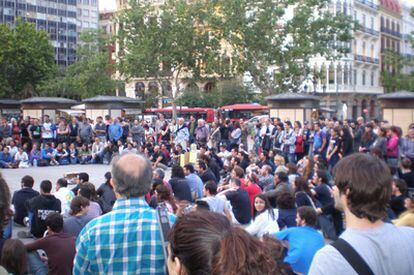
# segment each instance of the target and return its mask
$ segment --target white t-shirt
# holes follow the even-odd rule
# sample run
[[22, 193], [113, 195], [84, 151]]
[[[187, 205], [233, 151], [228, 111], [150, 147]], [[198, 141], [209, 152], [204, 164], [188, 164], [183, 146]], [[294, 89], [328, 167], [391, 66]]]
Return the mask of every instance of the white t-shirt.
[[[374, 229], [347, 229], [340, 237], [348, 242], [360, 255], [365, 261], [374, 273], [379, 275], [414, 274], [414, 229], [407, 227], [397, 227], [388, 223], [386, 223], [379, 227]], [[332, 245], [327, 245], [316, 253], [311, 266], [309, 274], [314, 275], [324, 274], [347, 275], [358, 274], [340, 253]]]
[[44, 122], [42, 126], [43, 130], [42, 128], [42, 138], [49, 139], [53, 138], [53, 132], [51, 126], [52, 128], [52, 124], [53, 123], [49, 122], [50, 123]]
[[[272, 210], [267, 210], [262, 213], [256, 217], [252, 223], [246, 228], [246, 231], [250, 234], [254, 236], [261, 237], [266, 234], [270, 234], [275, 233], [279, 231], [279, 227], [277, 222], [278, 218], [278, 210], [276, 209], [270, 209]], [[273, 211], [274, 219], [272, 219], [272, 217], [269, 212], [269, 211]]]

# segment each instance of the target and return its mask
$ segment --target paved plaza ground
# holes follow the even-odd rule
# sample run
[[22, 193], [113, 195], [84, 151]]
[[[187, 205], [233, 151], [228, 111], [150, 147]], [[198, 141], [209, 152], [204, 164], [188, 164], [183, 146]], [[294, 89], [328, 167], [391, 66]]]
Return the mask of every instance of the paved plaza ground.
[[0, 169], [9, 186], [13, 195], [14, 190], [15, 191], [21, 188], [21, 178], [26, 175], [29, 175], [33, 177], [35, 181], [34, 189], [39, 191], [39, 185], [41, 181], [46, 179], [51, 181], [53, 185], [53, 192], [54, 190], [56, 181], [60, 178], [66, 173], [79, 172], [85, 172], [89, 174], [91, 183], [98, 187], [105, 182], [104, 175], [108, 170], [109, 172], [112, 167], [108, 165], [93, 164], [89, 165], [68, 165], [64, 166], [42, 167], [35, 167], [15, 169]]

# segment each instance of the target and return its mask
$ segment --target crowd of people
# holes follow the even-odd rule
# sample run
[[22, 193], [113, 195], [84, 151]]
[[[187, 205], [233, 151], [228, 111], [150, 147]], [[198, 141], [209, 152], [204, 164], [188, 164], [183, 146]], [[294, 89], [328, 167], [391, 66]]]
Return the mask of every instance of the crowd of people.
[[[2, 168], [99, 163], [111, 164], [111, 172], [105, 173], [105, 181], [97, 190], [86, 172], [78, 174], [74, 188], [69, 189], [67, 179], [61, 178], [55, 184], [46, 179], [37, 184], [29, 174], [21, 179], [21, 189], [11, 195], [5, 179], [0, 176], [0, 224], [1, 242], [0, 265], [12, 274], [116, 274], [120, 273], [151, 274], [177, 274], [414, 274], [414, 262], [400, 259], [414, 257], [414, 125], [410, 126], [405, 137], [400, 128], [381, 121], [322, 119], [311, 122], [304, 122], [265, 118], [255, 125], [240, 121], [218, 120], [210, 125], [201, 119], [168, 121], [161, 115], [154, 123], [97, 117], [95, 124], [87, 118], [72, 119], [68, 124], [64, 118], [54, 125], [46, 115], [41, 123], [36, 119], [14, 120], [9, 123], [3, 119], [0, 129], [3, 151], [0, 158]], [[182, 156], [197, 146], [195, 162], [182, 161]], [[24, 228], [18, 235], [26, 244], [12, 237], [12, 225]], [[165, 224], [172, 228], [165, 233]]]

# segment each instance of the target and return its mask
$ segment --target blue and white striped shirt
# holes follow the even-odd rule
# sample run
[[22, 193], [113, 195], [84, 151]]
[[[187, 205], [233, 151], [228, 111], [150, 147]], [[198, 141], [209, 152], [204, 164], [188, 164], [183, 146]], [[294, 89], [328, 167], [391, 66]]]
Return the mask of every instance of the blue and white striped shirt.
[[[143, 198], [132, 198], [130, 199], [118, 199], [115, 204], [112, 211], [89, 222], [80, 233], [76, 243], [76, 249], [77, 253], [75, 257], [73, 273], [76, 274], [165, 274], [165, 261], [163, 251], [160, 231], [157, 220], [156, 211], [150, 208], [147, 203]], [[175, 221], [175, 216], [171, 215], [170, 218], [171, 224]]]

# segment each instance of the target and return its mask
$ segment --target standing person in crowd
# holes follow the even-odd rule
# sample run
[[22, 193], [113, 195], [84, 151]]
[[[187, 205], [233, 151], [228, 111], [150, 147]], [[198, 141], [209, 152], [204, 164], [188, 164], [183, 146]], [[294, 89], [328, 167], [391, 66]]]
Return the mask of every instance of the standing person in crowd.
[[321, 125], [319, 122], [315, 122], [317, 123], [314, 123], [314, 127], [313, 146], [313, 153], [316, 155], [323, 155], [327, 145], [327, 140], [326, 133], [321, 129]]
[[110, 124], [108, 128], [108, 134], [109, 140], [115, 144], [121, 139], [123, 131], [122, 128], [122, 126], [119, 121], [119, 118], [114, 118], [113, 123]]
[[21, 142], [21, 130], [17, 120], [14, 118], [12, 118], [11, 121], [11, 134], [12, 139], [18, 143], [24, 144], [22, 143]]
[[96, 123], [93, 130], [95, 137], [99, 138], [101, 142], [105, 143], [107, 139], [107, 127], [105, 123], [103, 122], [103, 118], [100, 116], [99, 115], [96, 119]]
[[57, 180], [56, 185], [56, 191], [53, 195], [58, 199], [60, 200], [61, 204], [61, 212], [63, 216], [69, 215], [68, 214], [70, 209], [70, 205], [72, 200], [75, 196], [73, 192], [67, 187], [68, 183], [66, 179], [65, 178], [61, 178]]
[[11, 135], [11, 129], [8, 123], [6, 118], [2, 118], [1, 120], [0, 127], [0, 140], [3, 140], [9, 138]]
[[[60, 214], [61, 210], [61, 201], [51, 194], [52, 187], [52, 183], [48, 180], [43, 180], [40, 184], [40, 195], [29, 200], [28, 205], [29, 217], [31, 213], [30, 222], [30, 232], [34, 237], [39, 238], [43, 237], [43, 235], [47, 228], [46, 227], [45, 221], [48, 215], [55, 212]], [[22, 230], [19, 235], [20, 238], [30, 237], [30, 234]]]
[[209, 138], [209, 132], [206, 126], [205, 127], [205, 122], [203, 119], [199, 119], [197, 122], [197, 127], [195, 131], [195, 137], [197, 144], [199, 148], [202, 146], [206, 146], [207, 142]]
[[78, 121], [76, 117], [73, 117], [70, 123], [69, 124], [69, 128], [70, 132], [69, 137], [69, 141], [70, 143], [74, 143], [79, 135], [79, 125]]
[[90, 202], [87, 198], [80, 196], [76, 196], [71, 202], [70, 206], [70, 210], [68, 214], [64, 220], [63, 232], [75, 237], [76, 238], [79, 234], [83, 228], [92, 218], [92, 217], [88, 215], [89, 208]]
[[134, 122], [130, 130], [130, 133], [132, 137], [132, 141], [137, 144], [137, 149], [139, 149], [142, 145], [145, 139], [145, 131], [143, 127], [141, 125], [138, 120], [134, 120]]
[[[110, 272], [115, 273], [144, 273], [161, 274], [165, 272], [165, 261], [161, 239], [161, 233], [157, 222], [156, 211], [150, 208], [144, 198], [151, 188], [152, 174], [151, 163], [141, 155], [127, 154], [120, 157], [112, 166], [112, 177], [111, 181], [118, 198], [112, 211], [89, 222], [81, 232], [77, 240], [76, 249], [77, 253], [75, 257], [73, 274], [86, 274]], [[111, 241], [112, 246], [101, 246]], [[170, 215], [170, 222], [174, 223], [174, 217]], [[114, 230], [123, 227], [122, 231]]]
[[189, 143], [190, 145], [195, 142], [195, 135], [197, 126], [197, 122], [194, 116], [192, 114], [190, 117], [190, 121], [189, 121], [187, 126], [189, 134]]
[[242, 130], [241, 130], [239, 122], [236, 121], [234, 124], [232, 131], [230, 133], [230, 148], [238, 148], [238, 147], [241, 142], [241, 140]]
[[225, 196], [226, 199], [230, 201], [235, 218], [237, 223], [242, 225], [246, 225], [250, 223], [251, 219], [251, 210], [250, 206], [251, 206], [249, 195], [246, 191], [240, 188], [241, 184], [240, 180], [237, 178], [231, 178], [229, 182], [229, 186], [230, 188], [218, 194], [221, 196]]
[[413, 169], [414, 171], [414, 124], [410, 125], [410, 126], [406, 137], [402, 139], [401, 144], [401, 152], [400, 152], [402, 157], [405, 157], [411, 160], [411, 169]]
[[107, 213], [111, 211], [114, 204], [116, 200], [116, 196], [112, 186], [110, 182], [112, 177], [111, 172], [106, 172], [104, 176], [105, 178], [105, 183], [102, 184], [97, 190], [97, 194], [99, 198], [99, 204], [101, 205], [103, 213]]
[[373, 131], [373, 126], [371, 123], [367, 123], [365, 127], [364, 128], [364, 132], [361, 138], [360, 149], [359, 147], [359, 152], [367, 153], [370, 149], [374, 143], [377, 137]]
[[219, 149], [219, 145], [221, 140], [221, 134], [220, 129], [217, 124], [218, 123], [213, 122], [212, 125], [211, 133], [209, 136], [209, 140], [211, 143], [212, 148], [216, 149], [217, 150]]
[[233, 226], [225, 217], [219, 214], [208, 211], [196, 211], [184, 216], [174, 225], [170, 234], [171, 238], [168, 250], [168, 268], [169, 274], [175, 275], [176, 274], [282, 274], [276, 259], [273, 257], [274, 251], [278, 251], [281, 247], [273, 240], [267, 240], [263, 242], [256, 238], [250, 235], [241, 228]]
[[274, 126], [272, 125], [270, 120], [269, 118], [265, 118], [264, 124], [261, 129], [260, 131], [260, 135], [262, 142], [262, 147], [261, 145], [262, 150], [267, 151], [268, 151], [271, 149], [272, 145], [271, 137], [273, 130]]
[[278, 218], [278, 211], [272, 208], [268, 199], [265, 194], [257, 194], [254, 199], [253, 221], [246, 229], [249, 234], [256, 236], [260, 238], [264, 236], [262, 235], [275, 233], [280, 230], [277, 222]]
[[292, 128], [292, 125], [290, 121], [286, 121], [284, 125], [284, 129], [280, 138], [280, 142], [282, 143], [282, 150], [285, 158], [288, 162], [292, 163], [296, 163], [295, 155], [295, 151], [296, 147], [295, 148], [296, 140], [296, 136], [295, 132]]
[[58, 143], [69, 142], [69, 135], [70, 131], [69, 127], [66, 122], [66, 120], [62, 119], [59, 123], [57, 129], [57, 141]]
[[340, 157], [342, 158], [351, 154], [354, 152], [353, 138], [351, 134], [349, 126], [343, 126], [340, 133], [340, 146], [341, 144], [340, 151]]
[[45, 114], [44, 119], [41, 127], [41, 131], [42, 143], [50, 143], [54, 141], [54, 129], [53, 131], [54, 125], [52, 121], [51, 121], [49, 116]]
[[83, 119], [82, 123], [79, 124], [79, 135], [81, 139], [82, 144], [87, 145], [89, 145], [90, 144], [92, 139], [93, 131], [91, 124], [89, 123], [89, 119], [88, 119], [85, 117], [83, 117]]
[[298, 227], [292, 227], [273, 234], [275, 237], [282, 241], [287, 241], [289, 249], [287, 255], [284, 260], [285, 262], [290, 264], [295, 273], [304, 274], [308, 274], [315, 253], [323, 247], [325, 243], [323, 237], [315, 228], [317, 224], [317, 215], [312, 207], [302, 206], [297, 209], [296, 222]]
[[34, 119], [33, 122], [33, 124], [29, 126], [29, 136], [31, 140], [32, 144], [36, 144], [34, 143], [40, 144], [40, 143], [42, 136], [42, 128], [39, 124], [39, 120], [38, 119]]
[[384, 158], [386, 157], [387, 144], [386, 129], [383, 127], [379, 127], [377, 131], [377, 136], [374, 142], [370, 148], [371, 152], [374, 148], [375, 149], [379, 150], [380, 153], [383, 159]]
[[179, 118], [178, 120], [178, 124], [177, 129], [175, 133], [175, 145], [181, 145], [181, 146], [184, 151], [187, 150], [187, 145], [190, 141], [190, 136], [189, 131], [187, 127], [184, 122], [184, 118]]
[[365, 125], [364, 118], [362, 117], [358, 117], [357, 120], [357, 124], [353, 126], [355, 126], [354, 135], [354, 142], [355, 152], [358, 152], [361, 146], [362, 137], [365, 132]]
[[193, 201], [200, 199], [203, 197], [203, 182], [201, 179], [195, 172], [194, 166], [191, 164], [188, 164], [184, 165], [184, 172], [186, 176], [187, 183], [189, 184]]
[[28, 217], [27, 204], [28, 201], [33, 198], [39, 196], [39, 192], [38, 192], [33, 189], [34, 184], [34, 180], [31, 176], [27, 175], [21, 179], [21, 184], [22, 188], [13, 194], [12, 203], [14, 207], [14, 222], [19, 225], [25, 226], [24, 218]]
[[330, 136], [328, 148], [326, 154], [326, 159], [328, 163], [331, 170], [337, 163], [340, 159], [340, 151], [341, 145], [340, 132], [340, 128], [338, 127], [334, 127], [336, 128], [331, 129], [330, 134], [331, 132]]
[[[335, 185], [333, 191], [335, 202], [335, 207], [344, 211], [347, 228], [338, 242], [324, 247], [315, 256], [309, 274], [414, 274], [414, 261], [401, 261], [402, 258], [409, 259], [414, 258], [414, 246], [406, 240], [414, 240], [414, 229], [405, 227], [399, 227], [383, 222], [382, 219], [387, 216], [387, 205], [391, 197], [392, 188], [391, 183], [392, 179], [390, 171], [384, 162], [368, 154], [354, 154], [345, 158], [338, 163], [334, 170]], [[360, 259], [358, 266], [349, 262], [349, 255]], [[343, 250], [347, 247], [348, 253]]]
[[396, 168], [398, 167], [399, 147], [399, 134], [398, 130], [395, 126], [391, 126], [387, 131], [388, 142], [387, 143], [387, 153], [386, 151], [387, 162], [390, 167]]
[[[29, 271], [35, 274], [68, 275], [72, 274], [73, 261], [75, 253], [75, 237], [72, 236], [63, 232], [63, 217], [58, 213], [49, 213], [45, 220], [45, 225], [47, 229], [46, 236], [38, 239], [30, 243], [26, 244], [26, 248], [29, 253], [28, 259]], [[47, 260], [47, 265], [42, 261], [36, 250], [40, 249], [46, 252]]]

